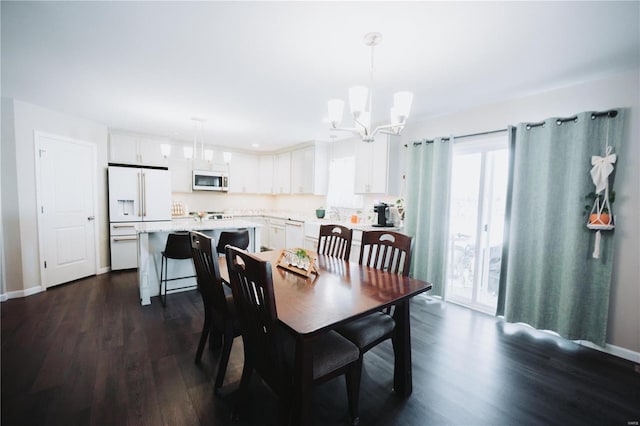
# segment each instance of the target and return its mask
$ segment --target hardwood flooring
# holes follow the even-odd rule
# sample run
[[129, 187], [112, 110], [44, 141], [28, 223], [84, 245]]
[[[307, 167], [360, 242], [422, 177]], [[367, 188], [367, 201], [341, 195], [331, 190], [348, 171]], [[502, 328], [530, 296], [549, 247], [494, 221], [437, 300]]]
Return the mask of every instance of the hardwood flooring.
[[[10, 300], [1, 304], [1, 425], [228, 425], [242, 366], [242, 339], [235, 340], [225, 383], [226, 396], [215, 397], [212, 390], [219, 352], [205, 351], [201, 367], [193, 362], [203, 319], [202, 301], [196, 291], [170, 295], [165, 310], [155, 297], [151, 306], [140, 307], [136, 273], [127, 270], [84, 279], [27, 298]], [[388, 341], [365, 354], [360, 399], [361, 425], [637, 425], [640, 420], [640, 369], [633, 363], [519, 326], [506, 324], [492, 317], [446, 303], [432, 302], [420, 296], [412, 302], [413, 394], [405, 400], [391, 394], [393, 351]], [[345, 382], [339, 378], [314, 388], [314, 416], [316, 425], [344, 425], [348, 415]], [[255, 375], [251, 385], [252, 402], [236, 425], [276, 424], [276, 399]]]

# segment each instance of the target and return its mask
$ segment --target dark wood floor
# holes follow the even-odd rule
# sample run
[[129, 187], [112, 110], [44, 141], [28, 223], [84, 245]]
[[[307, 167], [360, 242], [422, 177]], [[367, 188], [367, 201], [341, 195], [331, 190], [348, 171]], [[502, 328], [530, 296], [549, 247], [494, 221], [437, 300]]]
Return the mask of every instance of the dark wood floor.
[[[212, 390], [218, 352], [206, 352], [200, 367], [192, 363], [203, 318], [199, 293], [189, 292], [170, 296], [166, 310], [154, 297], [152, 306], [140, 307], [135, 272], [122, 272], [93, 277], [55, 288], [44, 293], [1, 304], [2, 425], [230, 425], [230, 412], [242, 366], [241, 338], [235, 341], [225, 387], [228, 396], [214, 397]], [[413, 371], [414, 393], [406, 400], [391, 395], [393, 357], [390, 343], [383, 344], [366, 354], [361, 391], [361, 425], [637, 425], [640, 420], [640, 375], [632, 363], [540, 333], [527, 330], [457, 306], [416, 298], [412, 304]], [[347, 401], [344, 380], [336, 379], [315, 388], [314, 413], [316, 425], [339, 425], [346, 421]], [[237, 425], [276, 424], [275, 399], [260, 381], [255, 378], [251, 386], [252, 402]]]

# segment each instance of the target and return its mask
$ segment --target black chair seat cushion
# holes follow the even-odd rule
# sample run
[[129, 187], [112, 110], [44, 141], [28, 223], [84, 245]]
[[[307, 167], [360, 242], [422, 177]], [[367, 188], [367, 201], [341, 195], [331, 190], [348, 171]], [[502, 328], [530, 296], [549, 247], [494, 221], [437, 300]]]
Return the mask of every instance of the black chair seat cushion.
[[[335, 331], [328, 331], [314, 338], [313, 343], [313, 376], [314, 380], [357, 360], [359, 357], [359, 350], [355, 345]], [[293, 370], [295, 355], [295, 339], [287, 332], [283, 329], [281, 334], [284, 340], [283, 345], [285, 353], [285, 360], [289, 368]]]
[[379, 339], [393, 331], [395, 327], [395, 322], [391, 316], [382, 312], [375, 312], [364, 317], [350, 322], [337, 328], [338, 332], [361, 349], [366, 347], [375, 342]]

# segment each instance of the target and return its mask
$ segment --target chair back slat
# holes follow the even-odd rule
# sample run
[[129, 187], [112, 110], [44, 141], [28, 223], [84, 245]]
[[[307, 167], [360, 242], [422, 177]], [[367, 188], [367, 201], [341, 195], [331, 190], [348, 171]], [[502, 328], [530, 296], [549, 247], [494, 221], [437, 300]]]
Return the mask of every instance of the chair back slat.
[[351, 250], [352, 236], [353, 231], [350, 229], [340, 225], [326, 224], [328, 225], [321, 225], [319, 235], [317, 253], [339, 258], [345, 260], [349, 260]]
[[278, 370], [282, 371], [282, 355], [274, 293], [271, 266], [270, 262], [264, 261], [249, 253], [232, 246], [226, 246], [226, 259], [233, 296], [243, 332], [242, 336], [244, 344], [245, 356], [250, 357], [249, 361], [265, 380], [272, 383], [279, 381], [276, 375], [280, 373], [274, 370], [274, 366], [279, 366]]
[[359, 259], [359, 263], [376, 269], [385, 270], [397, 274], [408, 276], [409, 272], [412, 254], [412, 237], [400, 233], [389, 231], [363, 231], [361, 247]]
[[196, 272], [197, 284], [206, 308], [213, 307], [214, 311], [224, 316], [228, 315], [228, 310], [221, 277], [219, 269], [218, 258], [213, 256], [213, 252], [212, 245], [214, 244], [213, 239], [199, 232], [191, 231], [189, 235], [191, 243], [191, 249], [194, 268]]

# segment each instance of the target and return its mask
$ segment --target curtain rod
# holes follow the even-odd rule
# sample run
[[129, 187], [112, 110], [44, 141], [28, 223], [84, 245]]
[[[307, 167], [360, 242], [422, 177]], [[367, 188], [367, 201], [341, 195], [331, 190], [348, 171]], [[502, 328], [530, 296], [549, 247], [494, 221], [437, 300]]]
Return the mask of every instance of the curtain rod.
[[[604, 117], [613, 118], [617, 116], [618, 112], [617, 110], [607, 110], [609, 111], [595, 112], [591, 114], [591, 119], [594, 120], [597, 118]], [[579, 118], [576, 116], [565, 118], [560, 118], [556, 120], [556, 124], [559, 125], [563, 124], [563, 123], [572, 121], [577, 122]], [[531, 129], [531, 128], [540, 127], [540, 126], [544, 127], [545, 123], [543, 120], [542, 122], [532, 123], [527, 123], [525, 127], [527, 131]]]
[[[493, 134], [508, 131], [508, 127], [503, 129], [500, 129], [483, 132], [453, 136], [454, 140], [469, 137]], [[615, 118], [618, 114], [618, 110], [609, 110], [607, 111], [595, 112], [591, 114], [591, 120], [602, 117]], [[572, 121], [577, 122], [577, 116], [573, 116], [566, 118], [560, 118], [555, 121], [557, 125]], [[528, 130], [535, 127], [544, 127], [545, 121], [534, 123], [527, 123], [525, 127]], [[418, 146], [424, 143], [427, 144], [434, 143], [435, 140], [424, 139], [420, 141], [415, 141], [411, 144], [414, 146]], [[449, 137], [440, 138], [443, 142], [452, 139]], [[408, 144], [404, 144], [405, 148], [409, 146]]]
[[[458, 139], [477, 136], [487, 135], [496, 133], [507, 132], [508, 128], [493, 130], [488, 131], [461, 135], [456, 136], [456, 135], [452, 136], [454, 141]], [[424, 140], [412, 142], [413, 146], [417, 146], [423, 143], [427, 144], [434, 143], [435, 140], [422, 139]], [[440, 141], [449, 141], [452, 137], [442, 137]], [[404, 147], [408, 147], [408, 144], [405, 144]]]

